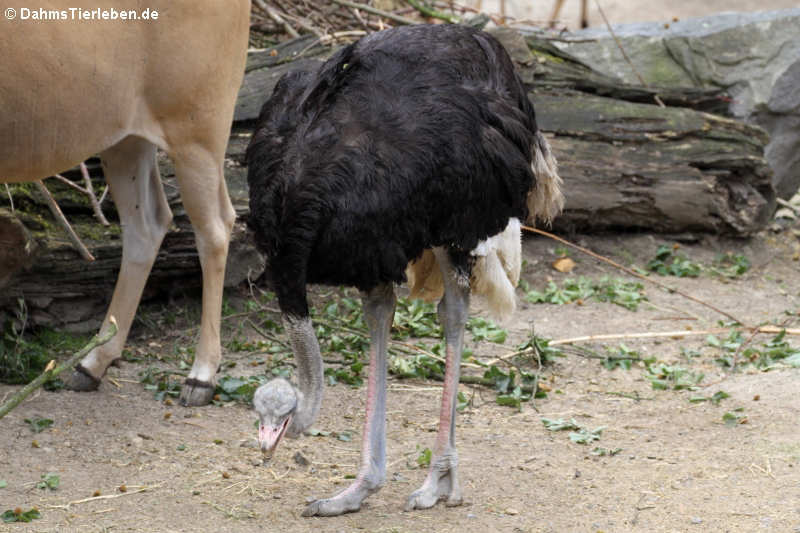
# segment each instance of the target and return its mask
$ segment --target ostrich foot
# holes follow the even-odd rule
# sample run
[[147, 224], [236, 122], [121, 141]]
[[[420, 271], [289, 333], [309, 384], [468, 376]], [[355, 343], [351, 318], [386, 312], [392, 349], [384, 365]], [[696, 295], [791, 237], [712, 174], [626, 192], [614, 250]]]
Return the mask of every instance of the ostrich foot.
[[67, 389], [80, 392], [88, 392], [97, 390], [101, 382], [101, 379], [95, 377], [84, 367], [79, 363], [67, 378], [66, 376], [63, 380]]
[[182, 406], [204, 406], [209, 404], [213, 397], [215, 386], [213, 383], [203, 381], [193, 378], [187, 378], [182, 387], [179, 401]]
[[367, 486], [367, 482], [360, 480], [354, 483], [349, 487], [332, 498], [316, 500], [309, 504], [302, 514], [303, 517], [318, 516], [335, 516], [350, 512], [355, 512], [360, 510], [362, 502], [371, 494], [378, 491], [380, 485], [371, 488]]
[[405, 511], [410, 511], [414, 509], [424, 509], [432, 507], [440, 500], [445, 500], [445, 506], [457, 506], [462, 504], [463, 500], [457, 470], [457, 456], [454, 450], [436, 457], [432, 462], [429, 473], [423, 485], [409, 496], [405, 506]]

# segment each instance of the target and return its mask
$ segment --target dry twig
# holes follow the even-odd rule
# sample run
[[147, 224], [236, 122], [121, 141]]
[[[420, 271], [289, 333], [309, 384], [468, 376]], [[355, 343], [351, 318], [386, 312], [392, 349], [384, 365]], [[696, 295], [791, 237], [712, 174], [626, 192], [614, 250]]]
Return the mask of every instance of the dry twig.
[[278, 13], [276, 9], [268, 5], [262, 0], [253, 0], [254, 3], [261, 9], [275, 22], [280, 26], [283, 26], [287, 34], [294, 38], [300, 37], [300, 34], [292, 27], [290, 23], [283, 19], [283, 17]]
[[6, 192], [8, 196], [12, 213], [16, 210], [15, 209], [13, 198], [8, 184], [6, 182], [5, 186]]
[[94, 496], [79, 500], [71, 501], [65, 504], [59, 505], [48, 505], [47, 507], [55, 509], [62, 509], [66, 511], [70, 509], [70, 506], [102, 500], [113, 499], [136, 494], [153, 490], [160, 487], [164, 483], [160, 483], [156, 485], [141, 487], [135, 490], [131, 490], [114, 494]]
[[85, 164], [81, 162], [80, 167], [85, 186], [81, 187], [59, 174], [52, 176], [74, 189], [88, 196], [95, 216], [102, 225], [106, 226], [110, 225], [103, 213], [100, 205], [106, 194], [108, 187], [106, 187], [100, 201], [95, 194], [91, 183], [91, 179], [87, 168]]
[[34, 183], [45, 199], [52, 213], [66, 231], [70, 240], [85, 260], [94, 262], [94, 258], [82, 242], [71, 226], [56, 202], [52, 195], [41, 180], [36, 180]]
[[420, 23], [415, 20], [400, 16], [390, 12], [378, 9], [368, 5], [349, 1], [347, 0], [331, 0], [335, 3], [340, 5], [357, 9], [403, 24], [410, 25], [415, 25]]

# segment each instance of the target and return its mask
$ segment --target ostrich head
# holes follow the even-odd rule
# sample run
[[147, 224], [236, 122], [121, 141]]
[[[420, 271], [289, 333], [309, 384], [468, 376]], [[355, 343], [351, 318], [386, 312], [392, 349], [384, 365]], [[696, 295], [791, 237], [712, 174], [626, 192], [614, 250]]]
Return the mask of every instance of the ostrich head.
[[270, 457], [284, 435], [294, 437], [298, 436], [296, 425], [292, 423], [301, 401], [303, 394], [287, 381], [278, 377], [259, 387], [254, 394], [253, 402], [254, 408], [260, 418], [258, 439], [261, 450]]
[[323, 395], [323, 363], [318, 344], [310, 318], [284, 315], [283, 321], [292, 349], [296, 366], [297, 387], [282, 378], [274, 379], [259, 387], [254, 394], [253, 405], [260, 419], [259, 434], [259, 442], [261, 450], [270, 457], [283, 436], [296, 437], [300, 435], [312, 425], [318, 415]]

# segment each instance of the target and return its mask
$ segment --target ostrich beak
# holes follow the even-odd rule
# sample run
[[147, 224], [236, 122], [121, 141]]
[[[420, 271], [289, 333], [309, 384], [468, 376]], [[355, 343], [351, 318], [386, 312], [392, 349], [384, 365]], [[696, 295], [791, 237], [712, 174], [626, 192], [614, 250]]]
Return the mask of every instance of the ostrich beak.
[[261, 425], [259, 427], [258, 441], [263, 454], [268, 458], [270, 458], [284, 434], [292, 417], [288, 416], [278, 427], [273, 426]]

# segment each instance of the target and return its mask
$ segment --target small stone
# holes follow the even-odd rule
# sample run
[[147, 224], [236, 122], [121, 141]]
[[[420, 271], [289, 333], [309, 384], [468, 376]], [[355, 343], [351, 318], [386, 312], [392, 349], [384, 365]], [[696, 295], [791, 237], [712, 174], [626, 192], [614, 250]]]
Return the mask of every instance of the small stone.
[[293, 459], [296, 464], [302, 467], [309, 466], [310, 462], [303, 454], [298, 451], [294, 454]]
[[505, 514], [513, 516], [519, 514], [519, 511], [513, 508], [508, 508], [504, 510]]
[[238, 463], [231, 465], [230, 469], [236, 472], [240, 473], [245, 474], [250, 470], [248, 466], [246, 464], [242, 463]]
[[471, 513], [470, 513], [466, 515], [468, 519], [473, 519], [478, 517], [475, 514]]
[[691, 519], [691, 523], [697, 525], [702, 524], [703, 520], [701, 518], [697, 517], [692, 517]]

